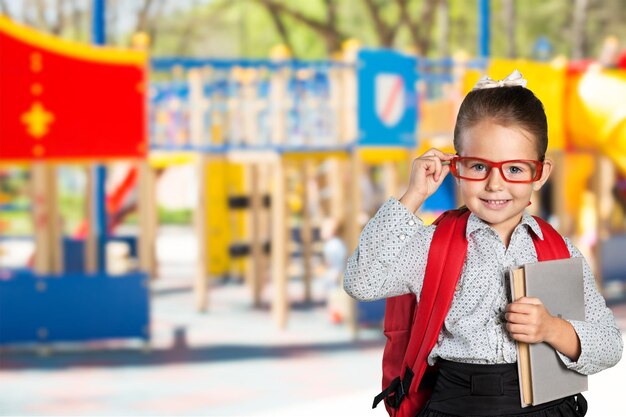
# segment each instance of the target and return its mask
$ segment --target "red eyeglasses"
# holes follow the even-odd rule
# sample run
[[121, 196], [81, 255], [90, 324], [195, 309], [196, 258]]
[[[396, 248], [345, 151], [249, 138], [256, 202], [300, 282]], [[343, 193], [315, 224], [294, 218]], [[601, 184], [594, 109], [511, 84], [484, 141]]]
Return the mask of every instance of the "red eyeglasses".
[[529, 183], [537, 181], [541, 178], [543, 169], [543, 162], [534, 160], [510, 160], [499, 162], [495, 162], [479, 158], [471, 157], [454, 157], [450, 162], [450, 166], [452, 175], [458, 178], [473, 181], [482, 181], [486, 179], [493, 168], [497, 168], [505, 181], [512, 183]]

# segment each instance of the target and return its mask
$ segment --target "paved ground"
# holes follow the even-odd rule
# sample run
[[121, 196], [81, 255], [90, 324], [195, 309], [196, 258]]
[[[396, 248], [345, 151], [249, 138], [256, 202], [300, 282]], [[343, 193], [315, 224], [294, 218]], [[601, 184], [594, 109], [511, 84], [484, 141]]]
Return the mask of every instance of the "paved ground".
[[[378, 389], [380, 358], [384, 342], [379, 329], [364, 329], [355, 343], [344, 327], [330, 324], [324, 308], [321, 304], [322, 294], [319, 287], [314, 288], [315, 302], [309, 305], [301, 303], [302, 284], [295, 279], [290, 285], [293, 306], [288, 329], [281, 332], [275, 327], [268, 309], [252, 310], [247, 288], [234, 283], [214, 286], [210, 297], [211, 307], [206, 314], [195, 313], [191, 283], [192, 270], [188, 266], [196, 253], [185, 236], [165, 233], [165, 239], [159, 239], [159, 254], [163, 261], [162, 278], [154, 284], [152, 312], [154, 339], [150, 353], [144, 353], [139, 341], [112, 341], [60, 346], [49, 356], [42, 357], [28, 349], [0, 350], [0, 415], [199, 415], [222, 416], [289, 416], [312, 415], [385, 416], [384, 408], [371, 410], [371, 401]], [[625, 359], [617, 367], [590, 378], [590, 390], [586, 395], [590, 403], [589, 417], [626, 416], [626, 407], [623, 402], [626, 363]], [[622, 327], [626, 330], [626, 304], [614, 307]]]

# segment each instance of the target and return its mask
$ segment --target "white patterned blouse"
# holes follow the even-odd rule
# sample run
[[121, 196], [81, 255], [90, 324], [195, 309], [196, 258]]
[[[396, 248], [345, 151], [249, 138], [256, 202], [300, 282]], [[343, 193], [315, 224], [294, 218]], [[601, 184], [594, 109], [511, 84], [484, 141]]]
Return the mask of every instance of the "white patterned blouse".
[[[437, 357], [452, 361], [479, 364], [516, 363], [515, 342], [505, 329], [504, 310], [509, 302], [505, 283], [506, 273], [510, 267], [538, 261], [529, 229], [533, 230], [539, 237], [543, 238], [540, 227], [533, 217], [525, 212], [520, 223], [513, 232], [508, 249], [503, 243], [496, 231], [472, 213], [469, 217], [466, 232], [468, 243], [467, 255], [450, 308], [438, 340], [429, 357], [430, 364], [434, 364]], [[419, 218], [396, 199], [390, 198], [365, 227], [359, 239], [359, 245], [348, 261], [344, 279], [344, 288], [353, 298], [365, 301], [379, 299], [414, 292], [419, 300], [429, 248], [436, 225], [424, 225]], [[581, 342], [581, 355], [575, 363], [563, 355], [559, 355], [568, 368], [587, 375], [595, 373], [615, 365], [621, 358], [623, 346], [621, 335], [611, 311], [596, 287], [592, 272], [585, 260], [584, 265], [585, 321], [570, 320]], [[565, 237], [571, 257], [582, 257], [582, 253]]]

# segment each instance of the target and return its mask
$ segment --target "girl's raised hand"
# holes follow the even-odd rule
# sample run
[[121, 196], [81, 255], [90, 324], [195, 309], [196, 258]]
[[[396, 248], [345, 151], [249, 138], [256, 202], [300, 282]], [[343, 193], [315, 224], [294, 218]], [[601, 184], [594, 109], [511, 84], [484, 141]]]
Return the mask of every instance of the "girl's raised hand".
[[442, 163], [451, 160], [454, 156], [453, 154], [445, 153], [435, 148], [432, 148], [419, 157], [413, 160], [409, 185], [407, 190], [399, 201], [414, 212], [422, 205], [424, 201], [438, 189], [446, 176], [450, 171], [450, 167]]

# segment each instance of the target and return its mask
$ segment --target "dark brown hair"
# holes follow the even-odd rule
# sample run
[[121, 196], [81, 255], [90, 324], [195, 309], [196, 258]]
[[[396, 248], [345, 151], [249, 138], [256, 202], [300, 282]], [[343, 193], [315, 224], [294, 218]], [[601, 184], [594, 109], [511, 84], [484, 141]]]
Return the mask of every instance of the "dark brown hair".
[[519, 86], [511, 87], [497, 87], [471, 91], [464, 99], [459, 110], [454, 131], [454, 147], [458, 154], [461, 150], [461, 137], [464, 131], [473, 127], [486, 118], [504, 126], [515, 126], [520, 128], [533, 136], [536, 142], [536, 147], [540, 161], [544, 160], [548, 142], [547, 119], [542, 102], [529, 89]]

